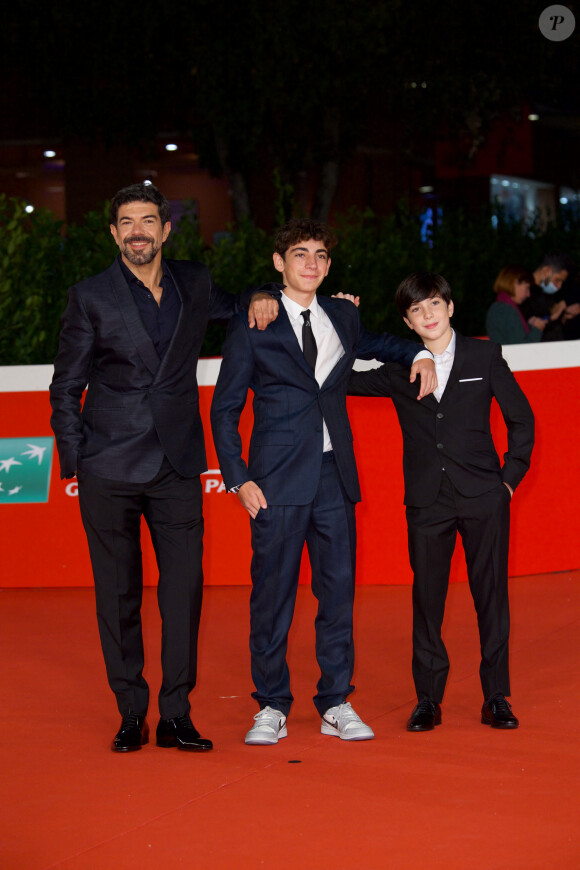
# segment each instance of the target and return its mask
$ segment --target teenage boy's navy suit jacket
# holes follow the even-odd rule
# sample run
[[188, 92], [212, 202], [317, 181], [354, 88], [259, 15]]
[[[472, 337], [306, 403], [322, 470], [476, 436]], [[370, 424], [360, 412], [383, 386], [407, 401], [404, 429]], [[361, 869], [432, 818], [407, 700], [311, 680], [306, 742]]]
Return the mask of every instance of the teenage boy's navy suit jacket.
[[[377, 335], [366, 332], [361, 325], [357, 308], [349, 301], [318, 296], [318, 302], [330, 319], [346, 352], [320, 387], [303, 355], [285, 309], [281, 303], [278, 318], [263, 332], [249, 330], [243, 317], [235, 316], [231, 321], [223, 352], [223, 360], [211, 408], [212, 432], [226, 489], [253, 480], [262, 490], [269, 505], [306, 505], [314, 499], [319, 481], [323, 450], [323, 418], [328, 428], [337, 467], [347, 498], [354, 503], [360, 500], [360, 490], [353, 447], [353, 438], [346, 410], [346, 391], [353, 362], [357, 357], [399, 362], [406, 367], [407, 379], [414, 356], [422, 348], [414, 343], [386, 334]], [[250, 388], [253, 392], [254, 421], [247, 466], [242, 457], [242, 444], [238, 429], [239, 420]]]
[[[514, 491], [529, 468], [534, 439], [534, 417], [529, 403], [503, 357], [500, 345], [490, 341], [464, 337], [456, 333], [456, 347], [453, 366], [440, 402], [431, 394], [417, 402], [416, 389], [411, 389], [405, 371], [399, 366], [387, 365], [371, 371], [351, 373], [348, 391], [349, 395], [370, 396], [389, 396], [393, 401], [403, 433], [403, 466], [405, 486], [405, 505], [424, 508], [434, 502], [438, 494], [444, 469], [455, 488], [465, 497], [479, 496], [505, 481]], [[496, 451], [490, 429], [490, 409], [494, 397], [499, 405], [508, 431], [508, 448], [502, 464]]]

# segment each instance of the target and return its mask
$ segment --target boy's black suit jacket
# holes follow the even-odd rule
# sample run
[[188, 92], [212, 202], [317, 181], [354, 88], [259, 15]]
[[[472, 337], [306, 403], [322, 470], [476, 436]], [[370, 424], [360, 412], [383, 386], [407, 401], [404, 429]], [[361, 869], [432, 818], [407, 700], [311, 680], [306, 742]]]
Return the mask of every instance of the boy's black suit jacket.
[[[434, 502], [438, 494], [444, 469], [455, 488], [462, 494], [469, 497], [477, 496], [505, 481], [514, 490], [528, 471], [534, 440], [534, 417], [529, 403], [503, 357], [500, 346], [490, 341], [468, 338], [456, 334], [456, 348], [452, 370], [440, 402], [432, 395], [417, 401], [417, 386], [409, 383], [408, 371], [397, 365], [389, 364], [368, 372], [352, 372], [347, 393], [362, 396], [388, 396], [393, 400], [403, 434], [403, 466], [405, 486], [405, 505], [424, 508]], [[507, 426], [508, 448], [502, 464], [495, 449], [490, 429], [490, 408], [494, 397], [498, 403]]]

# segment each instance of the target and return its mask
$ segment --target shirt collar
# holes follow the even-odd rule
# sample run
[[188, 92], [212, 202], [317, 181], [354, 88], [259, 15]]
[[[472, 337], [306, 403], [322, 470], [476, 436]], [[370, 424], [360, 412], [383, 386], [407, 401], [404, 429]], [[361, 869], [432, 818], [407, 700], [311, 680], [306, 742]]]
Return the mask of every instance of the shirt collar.
[[438, 354], [433, 354], [435, 358], [441, 360], [450, 358], [454, 357], [456, 345], [456, 335], [453, 329], [452, 332], [452, 337], [448, 345], [442, 353]]
[[[301, 316], [301, 312], [306, 310], [304, 306], [298, 303], [286, 295], [285, 292], [282, 292], [281, 298], [285, 308], [291, 321], [294, 322]], [[316, 295], [312, 301], [309, 307], [312, 316], [317, 317], [319, 316], [319, 306]]]
[[[117, 257], [122, 272], [127, 282], [136, 286], [147, 289], [143, 283], [127, 266], [123, 260], [120, 252]], [[160, 281], [160, 286], [164, 286], [164, 280], [167, 276], [164, 260], [162, 260], [162, 277]]]

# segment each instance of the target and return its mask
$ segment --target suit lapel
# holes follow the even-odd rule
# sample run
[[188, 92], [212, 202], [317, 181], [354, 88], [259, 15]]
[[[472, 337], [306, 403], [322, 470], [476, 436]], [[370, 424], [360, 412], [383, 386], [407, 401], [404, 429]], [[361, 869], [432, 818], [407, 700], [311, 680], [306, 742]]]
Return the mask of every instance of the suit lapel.
[[305, 359], [283, 303], [280, 303], [278, 317], [267, 328], [266, 333], [271, 330], [273, 335], [280, 343], [284, 350], [288, 353], [304, 372], [314, 379], [314, 375]]
[[157, 376], [161, 375], [164, 369], [173, 358], [173, 354], [176, 348], [186, 348], [190, 346], [185, 339], [184, 333], [187, 329], [186, 322], [187, 320], [185, 312], [186, 298], [187, 295], [187, 301], [190, 305], [191, 295], [185, 288], [181, 288], [175, 275], [169, 268], [165, 260], [163, 264], [164, 271], [168, 273], [173, 282], [181, 302], [180, 311], [175, 329], [169, 345], [165, 354], [158, 367]]
[[[267, 327], [267, 331], [273, 335], [299, 366], [304, 373], [314, 380], [314, 375], [305, 359], [285, 308], [281, 302], [277, 319]], [[336, 331], [345, 352], [320, 387], [325, 389], [343, 370], [345, 366], [350, 366], [350, 350], [352, 346], [352, 338], [350, 341], [345, 328], [345, 324], [340, 314], [340, 307], [330, 298], [317, 296], [318, 303], [327, 315]]]
[[345, 331], [343, 320], [340, 316], [341, 307], [334, 302], [331, 298], [320, 296], [316, 299], [329, 318], [338, 335], [346, 354], [352, 342], [349, 342], [348, 337]]
[[[440, 404], [432, 393], [420, 400], [420, 403], [434, 411], [438, 409]], [[417, 382], [409, 385], [415, 388], [415, 397], [418, 391]]]
[[414, 400], [416, 404], [427, 408], [435, 413], [438, 411], [440, 404], [433, 394], [429, 394], [419, 401], [417, 400], [418, 390], [418, 382], [411, 383], [409, 379], [410, 374], [408, 369], [403, 366], [397, 366], [392, 371], [392, 378], [397, 381], [397, 388]]
[[341, 310], [341, 306], [336, 304], [333, 300], [326, 297], [317, 297], [319, 304], [329, 318], [338, 336], [344, 350], [344, 354], [338, 361], [321, 386], [325, 388], [331, 385], [336, 378], [342, 375], [345, 367], [351, 367], [352, 363], [351, 359], [352, 339], [349, 340], [342, 317], [340, 316]]
[[110, 269], [109, 277], [113, 293], [118, 305], [126, 327], [136, 345], [137, 352], [149, 370], [154, 374], [159, 370], [160, 360], [154, 345], [144, 325], [128, 285], [117, 262], [115, 262]]
[[440, 402], [443, 406], [457, 387], [459, 380], [458, 376], [461, 371], [465, 357], [465, 353], [463, 343], [463, 338], [455, 332], [456, 341], [454, 358], [448, 381]]

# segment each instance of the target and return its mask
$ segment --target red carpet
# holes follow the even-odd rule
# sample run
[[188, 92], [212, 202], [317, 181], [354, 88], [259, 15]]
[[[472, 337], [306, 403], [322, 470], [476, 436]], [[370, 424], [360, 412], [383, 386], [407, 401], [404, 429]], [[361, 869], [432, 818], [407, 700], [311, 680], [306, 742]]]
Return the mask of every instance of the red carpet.
[[[580, 867], [579, 729], [580, 717], [580, 571], [512, 580], [512, 701], [522, 726], [507, 734], [481, 726], [476, 621], [466, 583], [451, 585], [444, 632], [452, 662], [441, 727], [430, 733], [408, 734], [403, 727], [415, 700], [410, 672], [410, 586], [359, 587], [356, 609], [357, 661], [353, 705], [377, 733], [374, 741], [350, 744], [323, 735], [311, 700], [317, 678], [313, 637], [314, 604], [309, 588], [300, 588], [289, 658], [296, 701], [288, 723], [289, 737], [273, 747], [246, 747], [242, 741], [256, 708], [252, 699], [247, 645], [249, 587], [212, 587], [206, 591], [200, 646], [200, 679], [192, 698], [194, 723], [216, 743], [214, 752], [200, 756], [150, 746], [123, 757], [108, 750], [120, 719], [107, 686], [98, 641], [91, 589], [0, 590], [2, 619], [0, 700], [2, 793], [0, 865], [4, 870], [167, 868], [324, 868], [488, 870]], [[149, 725], [156, 726], [155, 693], [159, 685], [159, 623], [154, 589], [146, 589], [144, 605], [148, 678], [153, 689]]]

